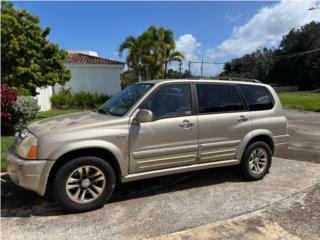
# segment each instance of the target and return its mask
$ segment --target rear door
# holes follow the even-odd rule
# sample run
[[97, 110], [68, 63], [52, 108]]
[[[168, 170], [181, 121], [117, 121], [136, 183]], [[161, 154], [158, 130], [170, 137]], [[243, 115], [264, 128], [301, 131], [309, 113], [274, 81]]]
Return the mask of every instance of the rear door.
[[208, 83], [197, 83], [196, 87], [198, 119], [199, 123], [199, 159], [200, 163], [235, 159], [241, 140], [252, 130], [250, 115], [240, 95], [238, 90], [234, 84]]

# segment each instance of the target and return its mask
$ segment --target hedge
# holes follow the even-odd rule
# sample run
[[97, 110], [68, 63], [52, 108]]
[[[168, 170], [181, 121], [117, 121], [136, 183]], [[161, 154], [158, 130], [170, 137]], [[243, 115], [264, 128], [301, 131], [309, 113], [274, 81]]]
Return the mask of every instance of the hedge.
[[102, 94], [93, 93], [82, 91], [72, 94], [70, 90], [71, 89], [67, 89], [61, 88], [58, 94], [52, 96], [51, 98], [51, 102], [53, 105], [53, 107], [63, 109], [68, 109], [72, 107], [78, 107], [83, 109], [86, 108], [97, 108], [107, 101], [110, 97], [110, 96]]

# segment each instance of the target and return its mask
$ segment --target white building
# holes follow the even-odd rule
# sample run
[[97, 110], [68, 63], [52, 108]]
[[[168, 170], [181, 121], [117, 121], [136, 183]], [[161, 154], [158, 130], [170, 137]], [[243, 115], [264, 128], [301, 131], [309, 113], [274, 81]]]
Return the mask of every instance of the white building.
[[[71, 78], [64, 86], [64, 88], [70, 88], [72, 93], [83, 91], [101, 94], [113, 95], [120, 91], [120, 83], [121, 85], [120, 75], [124, 68], [124, 63], [104, 58], [99, 57], [98, 53], [90, 51], [78, 51], [80, 52], [70, 51], [64, 62], [67, 68], [69, 68], [71, 72]], [[51, 104], [49, 100], [53, 93], [58, 93], [61, 87], [62, 86], [56, 85], [53, 92], [51, 87], [39, 89], [37, 90], [39, 93], [37, 97], [40, 108], [40, 111], [46, 111], [51, 109]]]

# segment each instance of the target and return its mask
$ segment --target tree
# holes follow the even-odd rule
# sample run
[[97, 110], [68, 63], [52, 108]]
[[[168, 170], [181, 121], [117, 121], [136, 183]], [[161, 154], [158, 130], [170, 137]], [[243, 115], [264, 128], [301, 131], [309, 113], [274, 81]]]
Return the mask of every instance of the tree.
[[180, 72], [173, 69], [169, 69], [167, 74], [167, 78], [170, 79], [182, 79], [189, 78], [193, 77], [191, 76], [191, 72], [187, 70], [184, 70], [186, 71], [180, 73]]
[[163, 75], [163, 55], [161, 47], [162, 43], [163, 45], [162, 38], [160, 31], [155, 27], [151, 25], [141, 36], [146, 45], [146, 47], [143, 58], [145, 66], [144, 72], [145, 74], [144, 80], [149, 79], [161, 78]]
[[52, 86], [57, 83], [63, 85], [66, 81], [70, 80], [70, 71], [64, 66], [63, 61], [67, 55], [67, 52], [59, 48], [58, 45], [49, 42], [47, 38], [50, 32], [50, 28], [42, 29], [39, 25], [39, 18], [30, 14], [25, 10], [19, 10], [15, 9], [12, 3], [2, 2], [1, 5], [1, 53], [2, 51], [1, 61], [2, 69], [1, 74], [2, 82], [7, 84], [12, 87], [28, 89], [33, 95], [36, 95], [36, 88], [50, 85]]
[[174, 33], [170, 30], [162, 27], [158, 29], [158, 30], [160, 37], [160, 46], [162, 57], [162, 61], [164, 65], [164, 78], [167, 78], [168, 66], [171, 62], [177, 61], [179, 62], [183, 60], [184, 59], [184, 55], [180, 52], [176, 50], [176, 46], [174, 37]]
[[284, 36], [276, 53], [273, 76], [277, 81], [286, 84], [298, 85], [300, 89], [312, 89], [320, 87], [320, 37], [320, 22], [313, 21], [305, 25], [298, 29], [292, 29], [288, 34]]
[[293, 29], [283, 37], [278, 48], [274, 49], [267, 48], [259, 49], [254, 52], [232, 60], [224, 64], [224, 69], [220, 76], [230, 76], [254, 78], [258, 79], [264, 82], [268, 82], [289, 85], [298, 85], [300, 89], [314, 89], [320, 87], [320, 22], [313, 21], [297, 29]]
[[174, 35], [172, 31], [163, 27], [157, 28], [151, 25], [147, 30], [140, 35], [136, 37], [130, 36], [125, 39], [120, 45], [118, 50], [120, 58], [125, 50], [127, 50], [126, 62], [129, 68], [133, 70], [134, 74], [137, 78], [137, 80], [143, 80], [167, 77], [168, 65], [172, 62], [177, 61], [181, 61], [185, 58], [182, 53], [176, 50]]
[[144, 50], [144, 42], [141, 37], [137, 37], [129, 36], [121, 43], [118, 49], [119, 55], [121, 57], [122, 57], [123, 51], [126, 50], [128, 51], [126, 59], [126, 62], [129, 68], [131, 68], [134, 72], [137, 79], [138, 80], [142, 77], [143, 63], [142, 59], [143, 59], [144, 54], [142, 53], [146, 50]]
[[274, 49], [266, 48], [261, 48], [263, 49], [258, 49], [254, 52], [250, 54], [247, 54], [239, 58], [234, 59], [229, 62], [225, 63], [223, 71], [219, 76], [224, 76], [241, 77], [258, 79], [264, 82], [269, 82], [271, 77], [270, 75], [273, 67], [273, 62], [272, 58], [274, 54]]
[[121, 75], [121, 89], [123, 89], [127, 87], [129, 85], [135, 83], [137, 78], [133, 70], [128, 70], [124, 71]]

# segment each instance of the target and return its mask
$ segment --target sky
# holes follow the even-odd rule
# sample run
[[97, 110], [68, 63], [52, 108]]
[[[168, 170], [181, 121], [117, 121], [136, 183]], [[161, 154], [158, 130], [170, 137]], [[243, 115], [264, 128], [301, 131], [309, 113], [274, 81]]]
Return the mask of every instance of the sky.
[[[307, 10], [313, 6], [320, 6], [320, 0], [299, 1], [283, 0], [278, 2], [268, 1], [232, 2], [228, 1], [212, 2], [59, 2], [14, 2], [16, 8], [25, 9], [40, 18], [40, 26], [52, 28], [48, 39], [66, 50], [89, 50], [98, 52], [102, 57], [117, 60], [125, 61], [125, 57], [119, 58], [117, 51], [118, 47], [125, 38], [131, 35], [136, 36], [140, 34], [151, 25], [158, 27], [162, 26], [171, 29], [175, 35], [177, 49], [183, 52], [186, 58], [183, 68], [187, 69], [189, 60], [194, 61], [224, 62], [251, 52], [260, 47], [277, 47], [282, 38], [290, 29], [299, 27], [313, 20], [320, 21], [320, 9], [312, 11]], [[223, 66], [224, 65], [204, 65], [204, 75], [214, 75], [220, 72]], [[194, 74], [199, 74], [200, 64], [192, 64], [191, 69]]]

